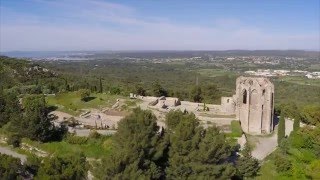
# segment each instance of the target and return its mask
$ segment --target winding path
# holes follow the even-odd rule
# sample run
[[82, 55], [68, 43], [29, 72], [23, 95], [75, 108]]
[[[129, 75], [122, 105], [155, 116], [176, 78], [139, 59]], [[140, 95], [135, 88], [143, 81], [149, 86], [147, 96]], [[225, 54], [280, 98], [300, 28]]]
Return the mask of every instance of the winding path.
[[24, 164], [26, 162], [27, 158], [27, 156], [22, 154], [20, 154], [14, 151], [7, 147], [0, 146], [0, 153], [3, 154], [9, 155], [15, 157], [15, 158], [19, 158], [20, 159], [22, 164]]

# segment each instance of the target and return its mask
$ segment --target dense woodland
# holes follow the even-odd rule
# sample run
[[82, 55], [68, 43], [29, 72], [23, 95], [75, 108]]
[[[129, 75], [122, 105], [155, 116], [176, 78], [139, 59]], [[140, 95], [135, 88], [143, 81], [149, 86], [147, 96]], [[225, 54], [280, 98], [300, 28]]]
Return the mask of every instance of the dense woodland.
[[[193, 114], [177, 111], [170, 112], [166, 118], [167, 129], [160, 129], [156, 123], [156, 117], [149, 111], [136, 109], [128, 116], [120, 121], [117, 133], [111, 137], [111, 154], [102, 157], [100, 162], [88, 163], [84, 154], [60, 155], [56, 154], [50, 157], [40, 158], [31, 155], [25, 164], [21, 165], [19, 160], [6, 155], [0, 155], [0, 177], [7, 179], [14, 179], [33, 176], [37, 179], [84, 179], [89, 169], [98, 179], [125, 179], [129, 177], [133, 179], [211, 179], [238, 179], [258, 177], [265, 171], [276, 171], [277, 177], [301, 179], [319, 179], [320, 163], [320, 87], [286, 82], [274, 78], [276, 96], [276, 114], [281, 115], [278, 128], [279, 141], [279, 147], [268, 159], [263, 165], [250, 155], [251, 148], [248, 144], [241, 152], [232, 138], [228, 137], [217, 128], [213, 127], [206, 129], [202, 128]], [[52, 117], [48, 115], [52, 107], [48, 107], [44, 94], [78, 91], [82, 94], [81, 98], [85, 99], [89, 92], [117, 94], [125, 96], [132, 92], [142, 95], [166, 96], [175, 96], [185, 100], [189, 100], [198, 102], [219, 103], [220, 97], [234, 94], [235, 79], [240, 74], [232, 73], [214, 76], [206, 76], [196, 72], [203, 67], [195, 63], [181, 64], [173, 64], [133, 63], [115, 60], [70, 62], [66, 61], [48, 62], [37, 62], [1, 57], [0, 62], [0, 124], [1, 132], [5, 132], [8, 136], [8, 143], [15, 147], [19, 147], [22, 138], [40, 142], [68, 141], [77, 144], [85, 143], [91, 140], [97, 141], [104, 138], [97, 133], [93, 134], [87, 139], [77, 137], [67, 132], [64, 126], [53, 126]], [[294, 118], [295, 129], [288, 138], [284, 134], [284, 117]], [[311, 126], [301, 128], [297, 125], [301, 122]]]

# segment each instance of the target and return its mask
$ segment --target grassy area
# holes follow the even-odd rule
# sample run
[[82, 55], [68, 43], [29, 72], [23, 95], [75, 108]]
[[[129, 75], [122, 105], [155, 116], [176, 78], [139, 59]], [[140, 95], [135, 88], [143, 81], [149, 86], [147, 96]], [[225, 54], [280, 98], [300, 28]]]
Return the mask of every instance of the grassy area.
[[82, 109], [92, 108], [96, 108], [111, 107], [116, 101], [116, 99], [122, 98], [122, 99], [126, 97], [116, 95], [92, 93], [90, 98], [91, 100], [86, 102], [81, 100], [80, 95], [76, 92], [70, 92], [68, 93], [62, 93], [58, 94], [55, 96], [49, 96], [46, 98], [49, 106], [54, 106], [58, 108], [58, 110], [69, 113], [73, 115], [78, 115], [82, 112], [79, 111]]
[[111, 137], [105, 136], [102, 137], [97, 139], [90, 138], [85, 142], [87, 143], [79, 144], [73, 144], [69, 143], [65, 140], [58, 142], [41, 143], [33, 141], [27, 139], [23, 139], [23, 143], [24, 142], [38, 148], [47, 152], [51, 154], [71, 154], [83, 152], [86, 156], [86, 157], [93, 158], [100, 158], [108, 155], [111, 151], [111, 144], [112, 142]]
[[279, 179], [279, 176], [276, 170], [276, 168], [273, 162], [269, 160], [267, 161], [265, 161], [261, 167], [259, 171], [258, 176], [255, 178], [258, 180], [266, 180], [275, 179]]
[[310, 64], [312, 65], [308, 68], [311, 70], [318, 71], [320, 71], [320, 63], [316, 64]]
[[[111, 153], [112, 137], [110, 136], [103, 136], [95, 138], [89, 137], [87, 137], [89, 138], [76, 136], [78, 138], [83, 138], [86, 140], [82, 142], [77, 141], [79, 142], [78, 143], [74, 141], [74, 143], [68, 141], [68, 137], [59, 142], [52, 142], [42, 143], [25, 138], [22, 139], [22, 142], [37, 148], [46, 152], [50, 154], [62, 154], [71, 155], [71, 154], [83, 152], [88, 158], [96, 158], [94, 159], [101, 158], [107, 156]], [[6, 143], [4, 143], [0, 141], [1, 146], [4, 146], [9, 147], [14, 151], [18, 152], [18, 153], [27, 155], [28, 156], [32, 155], [32, 153], [26, 150], [24, 150], [20, 148], [13, 148]], [[2, 128], [0, 128], [0, 138], [3, 138], [8, 136], [7, 132]]]
[[231, 123], [231, 133], [229, 135], [232, 137], [241, 137], [243, 132], [240, 124], [239, 121], [235, 120], [234, 119]]
[[318, 79], [309, 79], [305, 77], [299, 76], [284, 76], [286, 77], [282, 77], [278, 80], [283, 81], [293, 83], [301, 85], [307, 85], [320, 87], [320, 80]]
[[226, 75], [229, 75], [230, 73], [231, 72], [227, 71], [221, 69], [200, 69], [198, 72], [202, 75], [209, 77], [214, 77]]
[[204, 117], [219, 118], [234, 118], [237, 116], [233, 115], [226, 115], [212, 114], [204, 113], [200, 113], [199, 115]]

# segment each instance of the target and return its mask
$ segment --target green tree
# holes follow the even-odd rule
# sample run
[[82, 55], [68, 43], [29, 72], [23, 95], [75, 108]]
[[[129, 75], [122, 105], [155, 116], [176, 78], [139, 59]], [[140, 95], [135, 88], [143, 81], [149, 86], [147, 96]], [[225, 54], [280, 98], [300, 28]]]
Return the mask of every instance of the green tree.
[[3, 92], [1, 88], [0, 91], [0, 127], [1, 127], [9, 121], [9, 119], [7, 118], [5, 113], [6, 107], [5, 108], [6, 104], [5, 97]]
[[102, 93], [103, 91], [102, 78], [100, 76], [99, 81], [99, 93]]
[[25, 166], [26, 170], [35, 176], [36, 176], [41, 165], [42, 158], [40, 158], [37, 156], [33, 154], [27, 157], [27, 161], [25, 162]]
[[276, 153], [274, 158], [272, 159], [274, 159], [274, 163], [277, 168], [276, 167], [277, 172], [283, 172], [281, 173], [290, 172], [288, 171], [292, 168], [292, 164], [291, 162], [286, 155], [280, 152], [278, 153]]
[[110, 88], [110, 93], [116, 95], [120, 94], [121, 92], [121, 90], [118, 86], [114, 86]]
[[39, 170], [35, 179], [41, 179], [58, 180], [62, 179], [75, 180], [87, 179], [87, 177], [89, 166], [84, 155], [85, 154], [76, 154], [72, 155], [61, 155], [50, 157], [45, 158], [39, 169]]
[[201, 102], [203, 100], [201, 87], [199, 86], [194, 86], [191, 91], [190, 95], [192, 100], [195, 102]]
[[146, 91], [141, 85], [137, 85], [135, 88], [135, 93], [139, 95], [144, 96], [146, 95]]
[[33, 140], [44, 142], [54, 140], [61, 140], [64, 135], [67, 131], [66, 126], [56, 127], [53, 125], [52, 120], [54, 120], [54, 116], [49, 115], [49, 111], [46, 105], [45, 99], [43, 95], [27, 95], [23, 100], [23, 106], [24, 110], [23, 113], [23, 117], [18, 115], [14, 116], [13, 115], [10, 123], [9, 130], [13, 132], [13, 133], [17, 133], [23, 137], [27, 137]]
[[19, 147], [21, 142], [21, 136], [19, 134], [15, 133], [15, 134], [10, 135], [8, 138], [7, 142], [8, 144], [13, 146], [14, 147]]
[[296, 114], [294, 118], [293, 131], [298, 131], [300, 127], [300, 120], [301, 118], [299, 113], [297, 111]]
[[90, 90], [86, 89], [80, 89], [78, 92], [82, 101], [87, 101], [87, 99], [90, 95]]
[[8, 179], [8, 180], [21, 178], [23, 177], [20, 177], [19, 173], [22, 173], [23, 169], [23, 168], [19, 159], [8, 155], [2, 154], [0, 154], [0, 178], [3, 179]]
[[279, 145], [284, 137], [285, 139], [285, 119], [284, 114], [286, 113], [282, 112], [281, 111], [280, 120], [279, 118], [278, 133], [278, 137], [277, 139]]
[[199, 122], [192, 113], [184, 115], [183, 113], [175, 112], [170, 113], [177, 113], [166, 118], [175, 118], [180, 120], [173, 121], [169, 119], [166, 121], [171, 123], [172, 130], [169, 135], [170, 137], [169, 164], [166, 170], [167, 178], [170, 179], [194, 179], [198, 178], [203, 179], [228, 179], [234, 176], [235, 172], [235, 168], [228, 162], [228, 159], [231, 155], [232, 148], [226, 141], [224, 134], [220, 133], [218, 129], [214, 127], [211, 127], [206, 130], [199, 126]]
[[165, 160], [163, 160], [164, 154], [167, 147], [162, 135], [158, 133], [159, 129], [156, 122], [156, 117], [149, 111], [144, 111], [140, 109], [134, 109], [133, 113], [120, 121], [118, 125], [118, 130], [113, 139], [113, 147], [116, 151], [111, 155], [104, 159], [101, 164], [98, 164], [95, 170], [95, 177], [102, 179], [126, 179], [130, 177], [130, 179], [159, 179], [164, 175], [161, 166]]
[[33, 140], [36, 140], [44, 142], [50, 140], [54, 131], [54, 126], [52, 122], [53, 118], [53, 117], [48, 115], [48, 111], [46, 107], [46, 104], [44, 96], [30, 95], [23, 99], [23, 104], [25, 113], [23, 127], [20, 129], [24, 129], [24, 133], [26, 137], [28, 137]]
[[[166, 116], [166, 123], [167, 129], [172, 131], [173, 130], [175, 129], [178, 124], [183, 120], [181, 119], [188, 118], [188, 114], [187, 116], [185, 112], [184, 114], [183, 112], [179, 110], [173, 111], [175, 110], [171, 110]], [[191, 114], [192, 118], [195, 118], [194, 115], [195, 114]]]
[[20, 116], [21, 112], [19, 101], [16, 94], [13, 92], [4, 93], [1, 89], [0, 91], [0, 127], [7, 123], [12, 119], [18, 116]]
[[168, 94], [168, 92], [160, 85], [159, 81], [156, 81], [152, 83], [152, 92], [154, 96], [158, 97], [163, 96], [167, 96]]
[[305, 106], [302, 110], [302, 121], [308, 124], [315, 125], [319, 125], [320, 123], [320, 105], [309, 105]]
[[65, 92], [66, 91], [70, 91], [70, 85], [68, 84], [68, 80], [66, 79], [64, 79], [65, 82], [64, 87]]
[[319, 160], [315, 160], [311, 162], [307, 169], [307, 173], [310, 178], [313, 179], [320, 179], [320, 160], [318, 159]]
[[217, 86], [213, 84], [211, 84], [203, 86], [203, 98], [205, 101], [206, 102], [211, 104], [215, 101], [220, 100], [221, 94], [221, 93]]
[[246, 143], [244, 148], [241, 154], [243, 155], [236, 161], [237, 173], [239, 177], [246, 177], [244, 178], [252, 177], [256, 176], [259, 169], [260, 168], [258, 160], [251, 156], [251, 150], [250, 146]]

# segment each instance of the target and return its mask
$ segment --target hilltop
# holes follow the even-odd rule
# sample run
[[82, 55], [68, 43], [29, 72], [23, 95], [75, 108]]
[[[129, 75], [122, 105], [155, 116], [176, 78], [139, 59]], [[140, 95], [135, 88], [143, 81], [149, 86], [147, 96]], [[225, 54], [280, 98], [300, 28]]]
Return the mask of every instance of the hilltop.
[[40, 78], [46, 78], [53, 77], [57, 76], [56, 73], [33, 62], [22, 59], [18, 59], [4, 56], [0, 56], [0, 77], [1, 85], [5, 88], [10, 88], [16, 85], [21, 84], [30, 85], [30, 83], [33, 84], [33, 82]]

